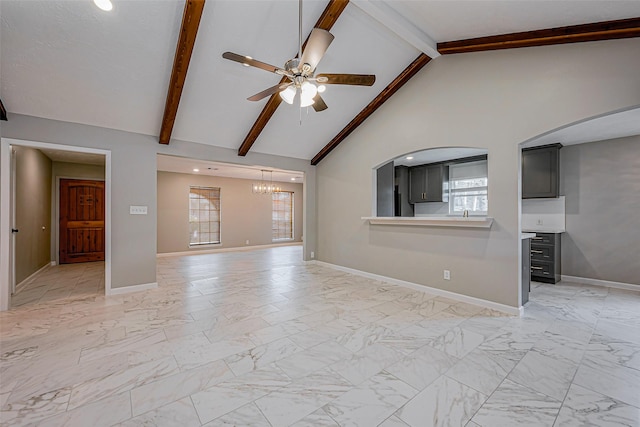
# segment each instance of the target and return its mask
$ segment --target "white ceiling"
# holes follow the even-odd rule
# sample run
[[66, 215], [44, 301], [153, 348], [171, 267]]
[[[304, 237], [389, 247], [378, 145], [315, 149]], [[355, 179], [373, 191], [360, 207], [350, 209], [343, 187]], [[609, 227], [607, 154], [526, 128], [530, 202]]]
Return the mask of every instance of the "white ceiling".
[[607, 140], [632, 136], [636, 135], [640, 135], [640, 108], [636, 108], [629, 110], [610, 114], [570, 125], [547, 133], [524, 143], [522, 147], [532, 147], [556, 143], [560, 143], [564, 145], [572, 145], [590, 142]]
[[[278, 182], [289, 182], [302, 183], [304, 175], [302, 172], [284, 170], [255, 165], [249, 166], [199, 160], [166, 155], [158, 155], [157, 160], [158, 170], [161, 171], [181, 173], [236, 178], [258, 181], [262, 178], [261, 170], [265, 171], [265, 179], [271, 179]], [[198, 172], [193, 171], [198, 168]]]
[[[449, 160], [458, 159], [486, 154], [489, 153], [487, 149], [459, 147], [449, 147], [445, 148], [440, 148], [430, 149], [408, 154], [394, 159], [394, 165], [412, 166], [438, 162]], [[407, 159], [407, 157], [412, 157], [412, 159]]]
[[58, 162], [74, 163], [105, 166], [105, 155], [99, 154], [87, 153], [48, 149], [39, 149], [42, 153], [48, 157], [51, 161]]
[[[183, 0], [148, 1], [144, 0], [114, 0], [113, 12], [102, 12], [89, 1], [37, 1], [1, 0], [0, 96], [9, 112], [100, 126], [158, 136], [184, 4]], [[173, 132], [173, 138], [235, 149], [239, 147], [266, 102], [249, 102], [247, 97], [278, 82], [278, 76], [222, 59], [221, 54], [228, 50], [280, 66], [295, 54], [297, 43], [297, 0], [207, 0]], [[252, 148], [256, 152], [310, 159], [419, 54], [418, 50], [354, 4], [349, 4], [331, 31], [336, 36], [317, 72], [375, 73], [378, 79], [373, 87], [330, 86], [323, 96], [330, 109], [323, 112], [303, 111], [301, 126], [299, 108], [282, 104]], [[385, 3], [404, 21], [437, 41], [640, 16], [640, 1], [414, 1], [396, 0]], [[307, 35], [327, 4], [326, 0], [304, 0], [303, 33]]]

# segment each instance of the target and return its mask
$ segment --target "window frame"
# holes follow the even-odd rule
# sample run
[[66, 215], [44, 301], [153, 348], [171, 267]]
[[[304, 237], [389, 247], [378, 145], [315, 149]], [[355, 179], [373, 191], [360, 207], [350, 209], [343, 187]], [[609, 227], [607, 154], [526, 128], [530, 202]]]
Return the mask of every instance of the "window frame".
[[[215, 187], [195, 185], [189, 185], [188, 209], [189, 221], [189, 247], [197, 247], [222, 244], [221, 231], [222, 216], [221, 187]], [[217, 199], [218, 205], [218, 209], [206, 209], [207, 212], [217, 212], [217, 221], [209, 219], [208, 221], [201, 221], [198, 217], [198, 221], [192, 221], [191, 211], [193, 210], [191, 207], [191, 200], [196, 199], [191, 197], [192, 194], [199, 194], [193, 192], [194, 188], [196, 190], [211, 190], [218, 193]], [[195, 222], [196, 224], [208, 223], [210, 231], [211, 224], [217, 223], [217, 231], [212, 234], [217, 234], [218, 240], [213, 242], [210, 238], [208, 241], [201, 241], [198, 236], [198, 242], [192, 242], [192, 237], [191, 224]], [[210, 200], [201, 194], [199, 195], [198, 200], [205, 199]], [[217, 200], [214, 197], [213, 202], [209, 201], [210, 205]], [[202, 210], [199, 206], [198, 211], [201, 212]], [[213, 233], [208, 230], [209, 235]], [[200, 226], [198, 231], [200, 235]]]
[[[287, 242], [295, 240], [295, 192], [293, 191], [282, 190], [280, 191], [273, 191], [271, 201], [272, 231], [272, 242]], [[290, 224], [291, 232], [290, 237], [274, 237], [274, 232], [273, 223], [274, 219], [273, 216], [276, 211], [274, 208], [274, 195], [279, 193], [288, 193], [290, 196]]]
[[[489, 184], [488, 180], [488, 169], [487, 171], [486, 175], [478, 178], [467, 178], [468, 180], [481, 179], [486, 179], [486, 185], [462, 188], [454, 188], [453, 184], [456, 180], [452, 179], [452, 167], [465, 165], [468, 166], [472, 163], [480, 164], [481, 163], [485, 163], [488, 168], [488, 160], [480, 160], [450, 165], [449, 170], [449, 176], [448, 187], [449, 195], [448, 208], [449, 216], [463, 216], [464, 211], [454, 211], [456, 195], [459, 194], [457, 197], [474, 196], [487, 196], [487, 210], [473, 210], [469, 209], [468, 212], [470, 216], [488, 216], [488, 188]], [[480, 194], [474, 195], [475, 194], [468, 195], [460, 194], [461, 193], [466, 193], [469, 192], [481, 192]]]

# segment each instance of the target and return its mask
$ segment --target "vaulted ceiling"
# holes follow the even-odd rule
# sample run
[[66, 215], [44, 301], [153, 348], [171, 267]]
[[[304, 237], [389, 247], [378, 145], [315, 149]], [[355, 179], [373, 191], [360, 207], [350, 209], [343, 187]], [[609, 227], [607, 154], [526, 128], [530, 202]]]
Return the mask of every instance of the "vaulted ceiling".
[[[9, 112], [105, 127], [159, 136], [185, 0], [148, 1], [114, 0], [112, 12], [101, 11], [90, 1], [25, 1], [1, 0], [0, 5], [1, 28], [0, 39], [0, 98]], [[353, 0], [348, 4], [331, 29], [335, 39], [317, 69], [318, 73], [356, 73], [377, 75], [373, 87], [329, 86], [323, 97], [329, 108], [319, 113], [283, 103], [275, 112], [251, 147], [251, 151], [306, 159], [311, 159], [423, 52], [432, 57], [437, 56], [436, 43], [469, 38], [629, 18], [640, 17], [640, 1], [396, 1], [384, 2]], [[172, 138], [234, 149], [239, 148], [267, 101], [251, 102], [245, 98], [279, 82], [280, 76], [222, 59], [222, 52], [233, 51], [278, 66], [296, 55], [298, 40], [298, 2], [290, 0], [266, 1], [206, 0], [172, 133]], [[303, 34], [305, 38], [327, 6], [327, 1], [305, 0], [303, 4]]]

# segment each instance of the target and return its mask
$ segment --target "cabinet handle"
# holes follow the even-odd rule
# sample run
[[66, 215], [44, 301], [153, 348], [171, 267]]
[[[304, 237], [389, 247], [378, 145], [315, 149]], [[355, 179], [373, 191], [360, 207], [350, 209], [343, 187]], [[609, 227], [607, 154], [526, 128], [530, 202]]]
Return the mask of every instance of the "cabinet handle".
[[541, 267], [537, 267], [531, 266], [531, 268], [530, 266], [531, 270], [543, 270], [543, 268]]
[[539, 250], [533, 250], [532, 248], [531, 253], [542, 254], [543, 254], [543, 251]]
[[533, 237], [532, 240], [543, 240], [543, 238], [541, 237]]

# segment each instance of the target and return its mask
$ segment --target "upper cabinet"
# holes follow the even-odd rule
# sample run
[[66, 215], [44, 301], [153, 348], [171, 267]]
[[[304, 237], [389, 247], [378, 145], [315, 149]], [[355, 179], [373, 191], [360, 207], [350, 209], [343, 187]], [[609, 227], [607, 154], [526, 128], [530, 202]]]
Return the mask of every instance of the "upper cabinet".
[[555, 198], [559, 197], [559, 159], [561, 144], [554, 144], [545, 146], [523, 149], [522, 154], [522, 199], [543, 198]]
[[448, 202], [448, 193], [444, 189], [444, 185], [448, 178], [448, 167], [440, 163], [441, 164], [422, 165], [409, 168], [409, 202], [414, 204], [425, 202]]

